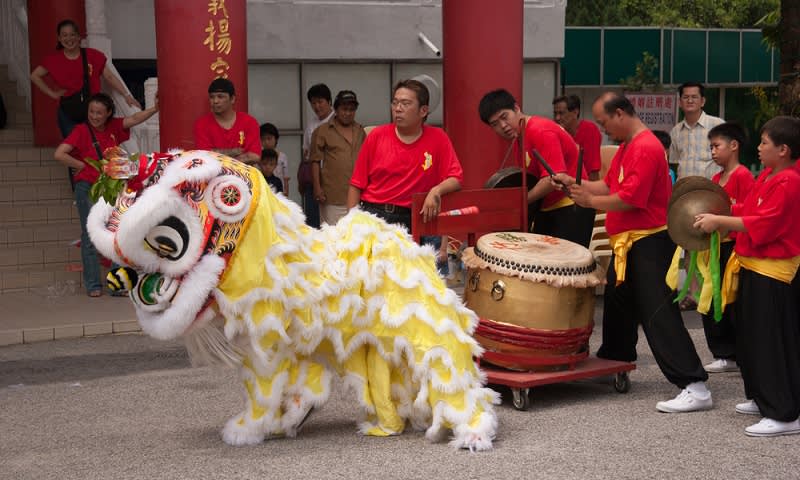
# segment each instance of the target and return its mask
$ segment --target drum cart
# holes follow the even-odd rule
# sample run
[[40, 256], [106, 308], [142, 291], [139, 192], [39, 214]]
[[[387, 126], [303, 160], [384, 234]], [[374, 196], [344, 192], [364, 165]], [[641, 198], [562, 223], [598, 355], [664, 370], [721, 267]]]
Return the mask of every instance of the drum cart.
[[[452, 193], [442, 197], [441, 211], [445, 212], [478, 206], [478, 213], [459, 215], [442, 215], [424, 224], [420, 214], [426, 193], [414, 194], [412, 201], [412, 235], [417, 242], [421, 236], [450, 235], [467, 237], [467, 245], [474, 246], [479, 235], [500, 231], [527, 231], [528, 219], [526, 178], [522, 178], [523, 187], [467, 190]], [[527, 410], [530, 405], [530, 389], [537, 386], [614, 375], [613, 386], [618, 393], [627, 393], [630, 388], [629, 371], [636, 369], [633, 363], [594, 358], [588, 358], [588, 350], [568, 357], [546, 358], [531, 358], [486, 350], [482, 356], [486, 362], [481, 365], [489, 384], [506, 386], [511, 389], [513, 406], [518, 410]], [[500, 362], [528, 366], [541, 370], [549, 367], [551, 371], [512, 371], [491, 365], [492, 360]], [[552, 370], [555, 365], [564, 367], [558, 370]]]

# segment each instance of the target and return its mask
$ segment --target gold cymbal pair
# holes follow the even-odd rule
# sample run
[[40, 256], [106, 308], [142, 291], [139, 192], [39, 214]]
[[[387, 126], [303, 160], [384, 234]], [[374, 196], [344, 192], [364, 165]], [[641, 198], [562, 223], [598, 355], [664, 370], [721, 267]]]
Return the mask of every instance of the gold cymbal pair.
[[704, 177], [698, 176], [683, 177], [675, 183], [668, 206], [668, 233], [674, 242], [686, 250], [697, 251], [708, 249], [710, 244], [710, 234], [694, 227], [695, 218], [698, 214], [709, 213], [720, 215], [730, 215], [730, 200], [728, 195], [721, 186]]

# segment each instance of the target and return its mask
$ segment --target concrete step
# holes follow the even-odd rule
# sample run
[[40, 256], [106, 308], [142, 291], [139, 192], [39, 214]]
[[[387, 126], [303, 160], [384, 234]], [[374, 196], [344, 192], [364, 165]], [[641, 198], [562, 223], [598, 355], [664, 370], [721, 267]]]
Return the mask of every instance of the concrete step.
[[72, 203], [73, 199], [73, 193], [68, 181], [66, 179], [62, 181], [33, 182], [14, 184], [4, 184], [0, 181], [0, 205], [7, 206], [20, 206], [40, 205], [47, 204], [55, 201]]
[[66, 242], [65, 243], [48, 246], [10, 247], [4, 248], [0, 253], [0, 271], [10, 272], [19, 271], [35, 271], [53, 267], [66, 268], [69, 264], [76, 263], [80, 265], [81, 261], [79, 248]]
[[53, 201], [51, 202], [45, 202], [41, 204], [17, 206], [13, 205], [0, 205], [0, 229], [5, 228], [60, 223], [79, 223], [77, 208], [70, 201]]
[[48, 297], [56, 297], [78, 293], [82, 288], [82, 273], [79, 268], [81, 261], [77, 261], [77, 266], [71, 265], [55, 265], [45, 268], [22, 270], [0, 270], [0, 294], [36, 292]]
[[14, 109], [16, 110], [7, 109], [8, 116], [7, 118], [8, 126], [27, 127], [32, 128], [32, 115], [30, 112]]
[[13, 145], [31, 145], [33, 141], [33, 130], [29, 127], [12, 126], [0, 130], [0, 144]]
[[49, 161], [43, 161], [38, 165], [33, 163], [20, 165], [6, 166], [0, 163], [0, 185], [12, 185], [49, 182], [57, 184], [69, 184], [68, 168], [53, 160]]
[[0, 249], [27, 247], [39, 247], [68, 246], [75, 240], [80, 239], [81, 233], [81, 229], [79, 223], [60, 222], [60, 223], [33, 225], [26, 225], [0, 228]]
[[24, 146], [14, 145], [0, 145], [0, 167], [13, 166], [61, 166], [53, 157], [56, 148], [46, 147], [33, 147], [29, 145]]
[[16, 91], [16, 87], [9, 90], [0, 90], [3, 94], [3, 101], [6, 108], [7, 112], [29, 112], [29, 108], [27, 102], [25, 98], [17, 95]]

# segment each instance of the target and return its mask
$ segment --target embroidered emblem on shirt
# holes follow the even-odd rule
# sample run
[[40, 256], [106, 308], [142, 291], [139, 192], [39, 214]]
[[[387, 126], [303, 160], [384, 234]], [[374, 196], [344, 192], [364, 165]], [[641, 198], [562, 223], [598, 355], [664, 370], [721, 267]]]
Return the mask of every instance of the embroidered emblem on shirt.
[[422, 165], [423, 170], [427, 170], [431, 167], [433, 162], [432, 155], [426, 151], [424, 154], [424, 161]]
[[525, 154], [525, 164], [526, 168], [530, 166], [531, 162], [531, 158], [529, 153], [527, 151]]
[[757, 205], [758, 206], [760, 206], [761, 205], [763, 200], [762, 198], [758, 198]]
[[618, 182], [621, 183], [624, 179], [624, 173], [623, 168], [624, 167], [620, 166], [620, 170], [618, 178]]
[[239, 134], [239, 143], [240, 147], [244, 145], [245, 135], [244, 131], [240, 131]]

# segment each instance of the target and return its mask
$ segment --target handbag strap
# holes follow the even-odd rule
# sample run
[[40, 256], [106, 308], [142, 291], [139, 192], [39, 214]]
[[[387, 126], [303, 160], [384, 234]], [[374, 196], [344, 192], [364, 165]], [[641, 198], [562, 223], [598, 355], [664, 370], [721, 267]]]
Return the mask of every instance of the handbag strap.
[[83, 98], [82, 100], [86, 100], [90, 95], [90, 90], [89, 81], [90, 83], [89, 74], [88, 61], [85, 48], [80, 48], [82, 60], [83, 68], [84, 77], [83, 75], [84, 80], [82, 88], [82, 95], [87, 98]]
[[98, 140], [97, 140], [92, 127], [87, 120], [86, 125], [90, 133], [92, 140], [92, 144], [94, 147], [98, 156], [98, 161], [102, 161], [103, 157]]

